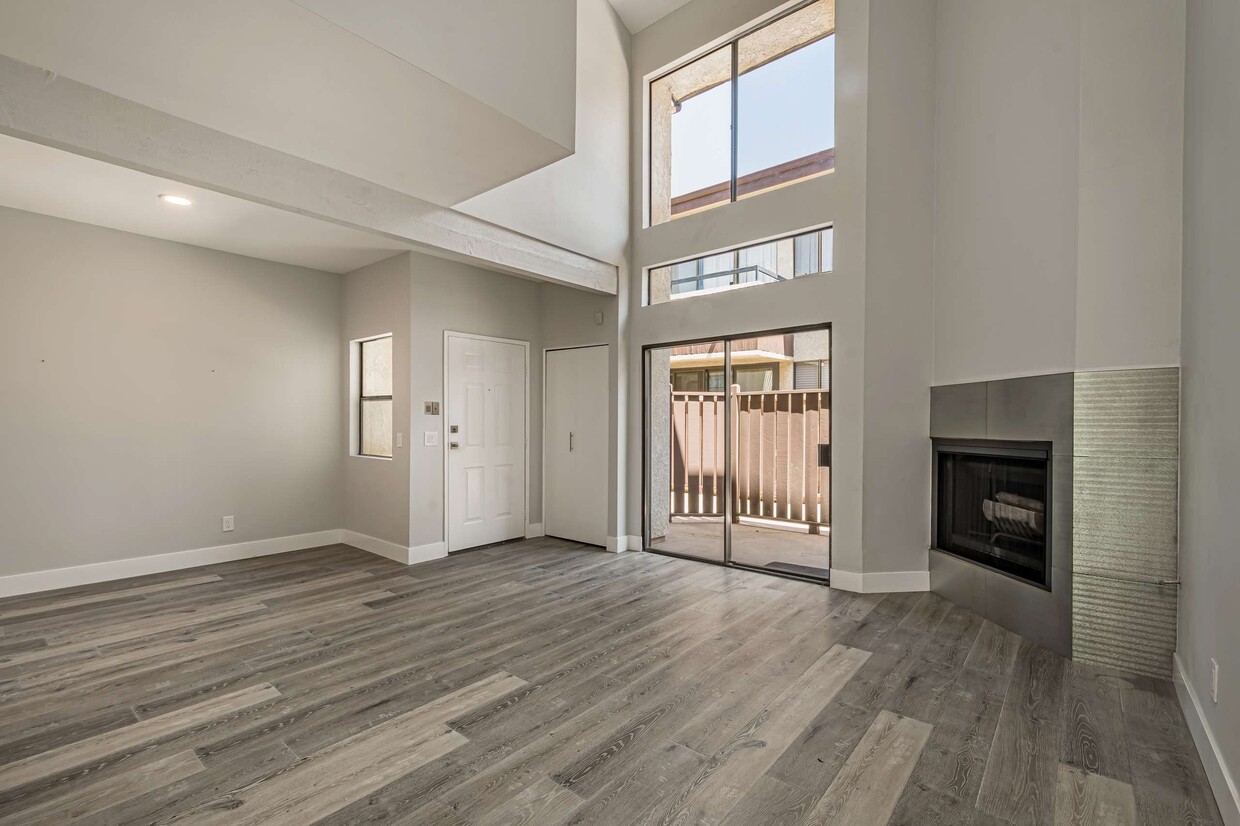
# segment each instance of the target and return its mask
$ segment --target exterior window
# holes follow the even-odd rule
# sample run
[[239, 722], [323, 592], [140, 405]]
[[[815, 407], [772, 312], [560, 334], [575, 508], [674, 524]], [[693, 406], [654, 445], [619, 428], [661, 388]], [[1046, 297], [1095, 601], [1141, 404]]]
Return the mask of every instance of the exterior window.
[[762, 284], [774, 283], [798, 277], [831, 271], [833, 259], [832, 229], [828, 227], [799, 235], [655, 268], [648, 271], [646, 283], [646, 304], [653, 304]]
[[358, 454], [365, 456], [392, 458], [393, 453], [392, 378], [392, 336], [359, 341], [360, 387], [358, 417], [359, 429]]
[[799, 361], [794, 364], [794, 389], [801, 390], [829, 390], [830, 371], [828, 360], [819, 360]]
[[777, 389], [776, 365], [758, 365], [756, 366], [748, 366], [734, 367], [734, 382], [739, 388], [739, 392], [750, 392], [769, 391]]
[[834, 108], [834, 0], [814, 0], [745, 33], [734, 40], [650, 83], [650, 223], [654, 225], [834, 170], [835, 135]]
[[[727, 389], [724, 379], [724, 372], [722, 368], [701, 368], [672, 370], [673, 392], [698, 393], [704, 392], [715, 393], [724, 393]], [[739, 386], [741, 392], [752, 392], [778, 389], [778, 364], [772, 364], [737, 366], [733, 368], [733, 383]]]

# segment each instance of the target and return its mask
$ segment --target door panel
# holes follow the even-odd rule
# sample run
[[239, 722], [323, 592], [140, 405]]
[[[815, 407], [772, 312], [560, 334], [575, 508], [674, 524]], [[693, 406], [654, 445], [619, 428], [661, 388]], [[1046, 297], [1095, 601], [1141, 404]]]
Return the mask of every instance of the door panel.
[[608, 380], [609, 347], [599, 346], [550, 351], [546, 355], [546, 400], [544, 444], [545, 464], [545, 532], [549, 535], [602, 546], [606, 544], [608, 507], [608, 405], [611, 397]]
[[[702, 360], [722, 369], [725, 349], [723, 340], [680, 347], [653, 348], [647, 351], [646, 390], [648, 426], [646, 463], [649, 498], [647, 510], [647, 548], [658, 551], [721, 562], [725, 559], [726, 504], [724, 454], [725, 393], [705, 390], [676, 391], [677, 377], [695, 369]], [[675, 366], [689, 360], [686, 369]]]
[[453, 551], [525, 536], [525, 371], [526, 349], [522, 345], [461, 336], [448, 336], [448, 371], [445, 377], [447, 436], [447, 483], [448, 551]]

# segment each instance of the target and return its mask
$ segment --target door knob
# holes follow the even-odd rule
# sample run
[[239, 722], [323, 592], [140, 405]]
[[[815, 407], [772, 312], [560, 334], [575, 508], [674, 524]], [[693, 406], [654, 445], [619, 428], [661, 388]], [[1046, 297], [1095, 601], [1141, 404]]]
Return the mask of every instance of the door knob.
[[459, 443], [454, 441], [449, 443], [449, 448], [453, 450], [460, 448], [459, 447]]

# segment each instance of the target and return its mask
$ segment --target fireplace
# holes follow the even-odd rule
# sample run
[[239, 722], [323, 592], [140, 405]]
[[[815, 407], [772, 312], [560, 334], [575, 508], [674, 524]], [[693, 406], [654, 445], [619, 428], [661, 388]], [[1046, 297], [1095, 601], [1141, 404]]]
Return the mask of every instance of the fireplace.
[[1049, 591], [1051, 587], [1051, 443], [1023, 442], [934, 439], [935, 473], [934, 541], [936, 549], [970, 561]]

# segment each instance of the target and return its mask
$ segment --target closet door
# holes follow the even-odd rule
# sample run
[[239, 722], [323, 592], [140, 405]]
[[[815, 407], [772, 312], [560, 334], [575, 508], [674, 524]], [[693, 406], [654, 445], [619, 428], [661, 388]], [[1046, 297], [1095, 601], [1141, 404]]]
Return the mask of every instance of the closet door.
[[607, 457], [609, 390], [608, 377], [608, 346], [547, 351], [546, 356], [544, 431], [545, 481], [544, 530], [547, 535], [602, 546], [607, 545], [608, 465]]

